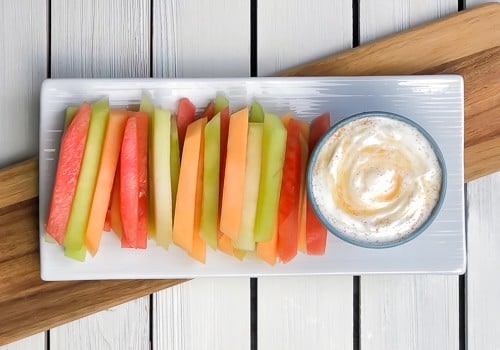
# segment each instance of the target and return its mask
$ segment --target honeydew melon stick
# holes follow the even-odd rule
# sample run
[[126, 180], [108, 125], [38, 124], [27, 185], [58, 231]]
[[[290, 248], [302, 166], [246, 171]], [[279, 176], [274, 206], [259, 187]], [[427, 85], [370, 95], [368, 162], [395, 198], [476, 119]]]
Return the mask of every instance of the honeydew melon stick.
[[204, 166], [203, 179], [203, 185], [202, 208], [200, 228], [200, 234], [203, 240], [213, 249], [217, 250], [217, 227], [219, 200], [219, 178], [220, 156], [220, 113], [219, 113], [208, 122], [205, 128]]
[[250, 115], [250, 122], [258, 123], [262, 123], [264, 120], [264, 112], [262, 106], [256, 101], [254, 101], [251, 106]]
[[245, 175], [245, 184], [243, 189], [244, 193], [242, 217], [240, 234], [233, 244], [234, 247], [241, 250], [251, 251], [255, 250], [254, 227], [258, 200], [262, 152], [263, 123], [249, 123], [248, 132], [247, 151]]
[[171, 182], [172, 204], [172, 213], [174, 217], [174, 210], [176, 201], [178, 185], [179, 180], [180, 164], [180, 150], [178, 132], [176, 120], [175, 116], [171, 116], [170, 141], [170, 160]]
[[153, 180], [155, 184], [154, 189], [154, 221], [156, 232], [156, 243], [167, 250], [172, 240], [172, 194], [170, 164], [170, 153], [171, 116], [170, 112], [162, 109], [155, 108], [153, 118], [153, 125], [152, 129], [153, 133], [153, 158], [154, 169]]
[[[78, 111], [79, 107], [77, 106], [71, 106], [66, 109], [64, 124], [64, 129], [63, 131], [64, 133], [71, 122]], [[45, 242], [50, 243], [56, 243], [56, 240], [46, 232], [45, 231], [44, 236]]]
[[215, 108], [214, 109], [214, 113], [216, 114], [220, 113], [223, 109], [229, 106], [229, 102], [227, 98], [225, 96], [221, 95], [217, 95], [214, 101]]
[[79, 107], [77, 106], [71, 106], [66, 109], [66, 113], [64, 123], [64, 131], [65, 131], [71, 122], [78, 111]]
[[276, 115], [269, 113], [265, 113], [263, 128], [262, 155], [262, 164], [260, 176], [260, 183], [256, 217], [254, 230], [256, 242], [267, 241], [271, 240], [276, 219], [278, 207], [286, 143], [287, 134], [286, 130], [281, 121]]
[[153, 154], [152, 147], [153, 149], [154, 131], [152, 126], [152, 122], [154, 111], [154, 106], [152, 101], [146, 93], [142, 93], [141, 98], [139, 110], [148, 114], [148, 132], [149, 136], [148, 147], [148, 204], [148, 236], [154, 237], [156, 233], [155, 227], [154, 206], [154, 195], [155, 197], [153, 176], [154, 172], [154, 165]]
[[85, 245], [81, 245], [83, 246], [79, 249], [74, 250], [74, 249], [65, 248], [64, 251], [64, 255], [75, 260], [83, 262], [84, 261], [86, 256], [87, 250]]
[[70, 250], [78, 250], [82, 249], [86, 229], [96, 183], [97, 176], [103, 145], [109, 114], [109, 103], [108, 99], [103, 99], [92, 104], [92, 110], [89, 129], [79, 177], [64, 240], [63, 243], [64, 247]]

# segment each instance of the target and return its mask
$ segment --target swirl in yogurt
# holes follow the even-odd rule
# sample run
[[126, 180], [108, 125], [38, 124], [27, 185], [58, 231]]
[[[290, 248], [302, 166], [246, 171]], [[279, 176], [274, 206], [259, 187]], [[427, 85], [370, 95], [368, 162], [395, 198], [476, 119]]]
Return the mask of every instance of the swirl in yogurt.
[[386, 242], [401, 239], [414, 231], [422, 225], [430, 215], [439, 198], [441, 187], [442, 169], [430, 143], [418, 129], [402, 121], [386, 117], [369, 116], [354, 120], [336, 130], [322, 146], [313, 169], [312, 186], [313, 195], [323, 216], [339, 231], [345, 235], [371, 242]]

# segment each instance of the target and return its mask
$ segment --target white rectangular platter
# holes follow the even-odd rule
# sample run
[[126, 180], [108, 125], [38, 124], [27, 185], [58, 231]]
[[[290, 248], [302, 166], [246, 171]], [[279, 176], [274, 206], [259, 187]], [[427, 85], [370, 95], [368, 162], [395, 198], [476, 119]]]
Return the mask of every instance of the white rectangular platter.
[[[465, 271], [465, 255], [463, 151], [463, 78], [453, 75], [435, 76], [337, 77], [198, 79], [118, 79], [102, 80], [90, 79], [46, 80], [42, 86], [40, 133], [40, 187], [39, 208], [41, 276], [44, 280], [137, 279], [190, 278], [196, 277], [346, 274], [409, 273], [444, 273], [459, 274]], [[166, 251], [150, 240], [146, 250], [121, 249], [119, 239], [112, 233], [104, 233], [98, 254], [93, 259], [89, 254], [83, 263], [66, 258], [58, 245], [45, 242], [44, 231], [57, 163], [58, 151], [66, 107], [108, 97], [112, 108], [137, 107], [142, 91], [149, 93], [155, 104], [175, 112], [179, 98], [188, 97], [200, 110], [220, 92], [230, 99], [230, 108], [234, 111], [248, 105], [256, 98], [266, 110], [281, 115], [291, 111], [298, 118], [309, 120], [328, 110], [331, 114], [333, 124], [353, 114], [374, 110], [393, 112], [410, 118], [426, 129], [437, 142], [444, 156], [448, 174], [446, 197], [440, 213], [428, 229], [414, 240], [400, 246], [384, 249], [358, 248], [329, 234], [325, 256], [308, 256], [301, 253], [289, 263], [270, 266], [250, 256], [242, 261], [207, 248], [206, 264], [201, 264], [190, 257], [174, 244]]]

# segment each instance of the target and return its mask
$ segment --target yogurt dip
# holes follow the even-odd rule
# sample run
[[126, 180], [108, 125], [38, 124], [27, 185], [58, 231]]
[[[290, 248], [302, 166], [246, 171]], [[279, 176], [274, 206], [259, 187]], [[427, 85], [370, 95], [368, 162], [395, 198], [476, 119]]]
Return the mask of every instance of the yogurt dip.
[[428, 220], [440, 198], [443, 174], [441, 164], [430, 142], [415, 126], [397, 118], [374, 114], [355, 118], [336, 129], [320, 145], [310, 170], [310, 195], [321, 218], [333, 232], [351, 242], [362, 242], [361, 245], [393, 245], [406, 240]]

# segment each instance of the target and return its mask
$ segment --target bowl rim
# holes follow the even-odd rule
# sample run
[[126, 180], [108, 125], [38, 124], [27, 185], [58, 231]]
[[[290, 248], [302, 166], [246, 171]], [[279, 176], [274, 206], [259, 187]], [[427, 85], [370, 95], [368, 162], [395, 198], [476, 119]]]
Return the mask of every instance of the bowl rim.
[[[447, 185], [447, 172], [446, 165], [443, 154], [434, 138], [420, 125], [411, 119], [402, 115], [391, 112], [375, 110], [358, 113], [349, 116], [332, 125], [328, 131], [321, 137], [312, 151], [307, 167], [306, 182], [307, 196], [316, 215], [326, 229], [332, 234], [346, 242], [360, 247], [367, 248], [381, 249], [395, 247], [406, 243], [421, 235], [432, 223], [435, 219], [440, 211], [446, 197]], [[320, 150], [333, 133], [342, 127], [356, 120], [362, 119], [368, 117], [380, 117], [398, 120], [416, 128], [427, 140], [435, 154], [441, 169], [441, 186], [437, 202], [426, 220], [417, 228], [402, 238], [383, 242], [371, 242], [354, 238], [336, 229], [326, 218], [321, 211], [313, 195], [312, 186], [312, 172]]]

